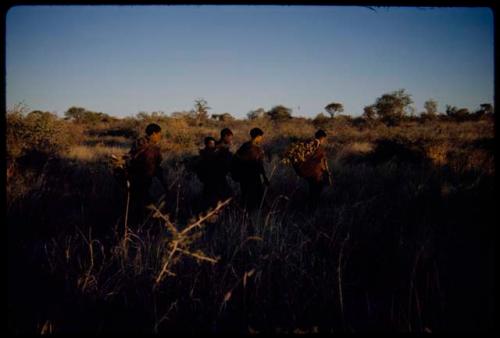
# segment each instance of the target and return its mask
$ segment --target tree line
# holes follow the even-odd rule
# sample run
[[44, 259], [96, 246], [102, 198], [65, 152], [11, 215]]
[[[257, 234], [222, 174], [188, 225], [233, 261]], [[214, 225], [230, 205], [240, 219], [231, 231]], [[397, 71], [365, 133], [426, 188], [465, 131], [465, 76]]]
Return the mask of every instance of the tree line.
[[[478, 110], [472, 111], [466, 108], [461, 108], [451, 105], [446, 105], [445, 112], [438, 112], [438, 102], [431, 98], [424, 103], [425, 110], [416, 115], [411, 94], [407, 93], [405, 89], [400, 89], [389, 93], [384, 94], [376, 99], [374, 103], [363, 108], [363, 113], [359, 118], [368, 121], [373, 121], [377, 120], [388, 125], [396, 125], [407, 117], [423, 121], [432, 120], [445, 117], [450, 120], [460, 121], [475, 120], [494, 115], [494, 109], [492, 103], [481, 103]], [[193, 125], [200, 125], [209, 120], [224, 122], [232, 121], [237, 119], [227, 112], [209, 114], [210, 107], [204, 98], [196, 98], [192, 109], [188, 111], [174, 112], [169, 115], [162, 111], [155, 111], [150, 113], [142, 111], [136, 114], [136, 119], [143, 120], [161, 118], [181, 118], [193, 121]], [[114, 122], [119, 119], [105, 113], [92, 111], [82, 107], [73, 106], [64, 112], [64, 119], [79, 124], [92, 124]], [[292, 109], [283, 105], [277, 105], [268, 110], [261, 107], [250, 111], [246, 115], [247, 120], [267, 119], [274, 121], [284, 121], [292, 119]], [[350, 115], [339, 115], [345, 111], [341, 102], [330, 102], [323, 108], [329, 116], [320, 111], [312, 120], [320, 124], [337, 117], [350, 118]], [[52, 114], [35, 110], [30, 114]]]

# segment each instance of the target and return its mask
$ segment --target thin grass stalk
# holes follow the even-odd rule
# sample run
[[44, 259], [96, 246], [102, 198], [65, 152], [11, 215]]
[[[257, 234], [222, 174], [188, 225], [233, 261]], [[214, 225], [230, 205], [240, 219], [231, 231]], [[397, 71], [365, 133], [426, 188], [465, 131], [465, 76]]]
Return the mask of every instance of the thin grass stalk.
[[127, 185], [127, 198], [125, 214], [124, 229], [124, 239], [123, 237], [124, 243], [123, 242], [124, 247], [125, 252], [127, 248], [127, 244], [126, 241], [128, 237], [128, 219], [130, 200], [130, 182], [128, 179], [126, 183]]
[[425, 242], [420, 249], [416, 256], [414, 265], [412, 271], [410, 281], [409, 295], [408, 306], [408, 328], [411, 333], [412, 329], [411, 320], [412, 306], [412, 300], [414, 293], [413, 291], [415, 286], [414, 287], [414, 283], [416, 276], [416, 271], [418, 263], [423, 252], [425, 247]]
[[162, 269], [155, 282], [155, 286], [159, 284], [163, 278], [164, 275], [167, 271], [168, 266], [174, 254], [177, 250], [178, 245], [179, 243], [179, 241], [175, 240], [173, 242], [173, 247], [169, 255], [169, 256], [163, 266]]
[[200, 227], [202, 223], [218, 212], [232, 200], [232, 196], [223, 202], [219, 202], [216, 207], [216, 208], [211, 211], [210, 211], [205, 215], [201, 217], [195, 222], [190, 225], [185, 229], [180, 232], [180, 235], [184, 235], [188, 233], [191, 230], [197, 227]]
[[342, 242], [339, 254], [339, 261], [337, 269], [338, 283], [339, 297], [340, 311], [341, 309], [342, 324], [344, 328], [346, 327], [344, 309], [343, 295], [342, 280], [342, 263], [343, 255], [345, 244], [349, 239], [349, 233], [347, 233], [347, 235], [343, 242]]
[[[264, 192], [261, 199], [257, 215], [256, 222], [257, 223], [259, 223], [261, 216], [262, 210], [267, 193], [269, 189], [270, 188], [266, 185], [265, 189], [264, 187]], [[270, 175], [268, 180], [270, 182], [273, 176], [277, 166], [278, 165], [274, 164]]]

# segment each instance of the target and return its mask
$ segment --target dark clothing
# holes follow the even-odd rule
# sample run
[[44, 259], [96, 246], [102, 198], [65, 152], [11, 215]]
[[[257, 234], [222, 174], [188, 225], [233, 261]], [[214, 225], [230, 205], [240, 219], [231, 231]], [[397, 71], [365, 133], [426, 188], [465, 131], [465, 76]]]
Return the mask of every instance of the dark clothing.
[[145, 219], [146, 213], [146, 206], [153, 202], [149, 192], [153, 178], [157, 177], [163, 185], [164, 184], [163, 173], [160, 165], [162, 161], [162, 155], [158, 146], [150, 143], [147, 137], [140, 138], [133, 144], [129, 154], [130, 159], [128, 167], [128, 175], [130, 186], [129, 225], [136, 226]]
[[231, 153], [229, 145], [224, 143], [222, 140], [220, 140], [216, 142], [216, 155], [218, 163], [218, 167], [221, 175], [226, 176], [230, 171], [233, 154]]
[[251, 210], [255, 210], [260, 206], [264, 191], [264, 186], [261, 179], [261, 175], [265, 177], [264, 162], [264, 153], [261, 147], [252, 143], [250, 140], [241, 146], [236, 153], [235, 165], [241, 189], [243, 206]]
[[245, 165], [241, 167], [244, 174], [243, 177], [251, 177], [260, 179], [260, 175], [265, 175], [264, 164], [264, 152], [260, 146], [253, 144], [250, 140], [241, 146], [236, 153], [236, 155], [239, 159]]
[[129, 152], [130, 159], [129, 172], [131, 177], [137, 178], [139, 177], [144, 178], [148, 177], [149, 178], [157, 177], [163, 181], [163, 176], [161, 168], [162, 157], [159, 146], [154, 144], [149, 143], [148, 138], [140, 138], [133, 144], [131, 149]]
[[227, 180], [227, 176], [231, 169], [233, 157], [233, 154], [230, 150], [229, 146], [220, 140], [220, 141], [216, 143], [216, 150], [215, 154], [216, 166], [217, 170], [216, 171], [215, 180], [217, 183], [218, 191], [221, 199], [225, 199], [229, 197], [233, 194], [232, 190]]
[[215, 148], [205, 148], [199, 150], [199, 155], [198, 160], [196, 166], [196, 173], [201, 182], [205, 184], [210, 181], [210, 179], [214, 176], [215, 172]]
[[[226, 178], [226, 175], [228, 171], [224, 166], [224, 162], [222, 161], [221, 156], [217, 149], [202, 149], [200, 152], [199, 161], [196, 170], [198, 177], [203, 184], [203, 208], [206, 209], [215, 206], [217, 202], [225, 199], [231, 196], [232, 192]], [[227, 153], [223, 155], [227, 156]]]
[[309, 208], [312, 210], [316, 209], [319, 203], [322, 190], [328, 183], [328, 168], [326, 162], [326, 154], [324, 149], [320, 144], [313, 155], [300, 165], [300, 171], [301, 173], [308, 183], [309, 187], [308, 204]]

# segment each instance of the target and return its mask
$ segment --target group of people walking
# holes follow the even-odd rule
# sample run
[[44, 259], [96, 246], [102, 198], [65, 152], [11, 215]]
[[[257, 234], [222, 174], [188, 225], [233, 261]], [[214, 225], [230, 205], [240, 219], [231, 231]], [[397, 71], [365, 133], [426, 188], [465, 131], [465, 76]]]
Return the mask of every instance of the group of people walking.
[[[218, 201], [225, 200], [235, 194], [229, 183], [228, 178], [239, 183], [241, 192], [240, 201], [243, 208], [250, 212], [259, 208], [263, 203], [265, 187], [270, 185], [264, 165], [265, 154], [262, 145], [264, 133], [260, 128], [253, 128], [250, 132], [250, 139], [242, 144], [234, 154], [231, 150], [233, 139], [233, 132], [228, 128], [223, 128], [220, 133], [220, 140], [208, 136], [204, 140], [204, 148], [199, 151], [194, 167], [194, 171], [203, 185], [202, 198], [204, 203], [203, 207], [207, 209], [216, 205]], [[147, 205], [153, 202], [148, 192], [155, 176], [165, 188], [167, 187], [161, 167], [162, 157], [159, 145], [161, 138], [161, 127], [153, 123], [146, 126], [145, 135], [135, 141], [130, 150], [128, 156], [127, 176], [129, 184], [130, 200], [130, 213], [134, 215], [136, 220], [144, 217]], [[315, 151], [304, 161], [294, 167], [298, 175], [306, 179], [309, 185], [308, 202], [311, 210], [317, 207], [322, 189], [329, 183], [329, 174], [324, 147], [327, 134], [322, 130], [318, 130], [314, 136]]]
[[250, 140], [246, 142], [233, 154], [230, 149], [232, 144], [233, 132], [227, 128], [222, 130], [220, 140], [215, 142], [212, 147], [212, 137], [205, 138], [205, 148], [200, 150], [200, 154], [197, 162], [195, 166], [195, 170], [198, 177], [203, 184], [203, 196], [207, 206], [213, 206], [219, 201], [230, 197], [233, 193], [228, 182], [228, 176], [240, 184], [242, 205], [248, 210], [254, 210], [259, 207], [264, 191], [264, 185], [270, 186], [264, 167], [264, 152], [261, 147], [261, 143], [264, 135], [263, 131], [259, 128], [255, 128], [250, 131]]

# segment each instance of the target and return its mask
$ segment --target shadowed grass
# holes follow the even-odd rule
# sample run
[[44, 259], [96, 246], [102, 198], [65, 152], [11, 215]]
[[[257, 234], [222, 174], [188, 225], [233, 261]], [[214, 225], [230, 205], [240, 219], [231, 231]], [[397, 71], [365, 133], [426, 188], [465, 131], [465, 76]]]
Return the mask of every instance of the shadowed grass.
[[[325, 191], [317, 212], [310, 214], [304, 209], [307, 188], [290, 167], [279, 164], [279, 155], [292, 139], [304, 138], [313, 127], [295, 135], [293, 122], [279, 127], [283, 135], [269, 133], [266, 146], [270, 154], [266, 170], [275, 169], [262, 209], [251, 215], [242, 211], [236, 197], [218, 210], [215, 220], [200, 209], [201, 185], [182, 161], [196, 150], [196, 145], [185, 150], [183, 144], [198, 138], [194, 132], [185, 139], [169, 139], [165, 149], [177, 149], [165, 155], [164, 168], [170, 190], [165, 193], [156, 182], [151, 191], [157, 197], [166, 194], [142, 229], [124, 234], [125, 191], [114, 179], [107, 157], [123, 148], [77, 146], [37, 167], [19, 166], [8, 181], [9, 273], [9, 329], [16, 332], [194, 332], [337, 332], [388, 331], [433, 332], [452, 331], [458, 327], [476, 331], [488, 330], [492, 316], [488, 303], [491, 290], [486, 281], [491, 279], [490, 230], [492, 226], [495, 169], [493, 151], [487, 137], [492, 130], [481, 122], [454, 125], [445, 123], [423, 126], [376, 127], [362, 131], [347, 127], [329, 133], [329, 161], [334, 177], [334, 185]], [[180, 239], [179, 234], [195, 224], [187, 237]], [[237, 133], [243, 141], [244, 129], [238, 129]], [[231, 182], [236, 194], [239, 187]]]

